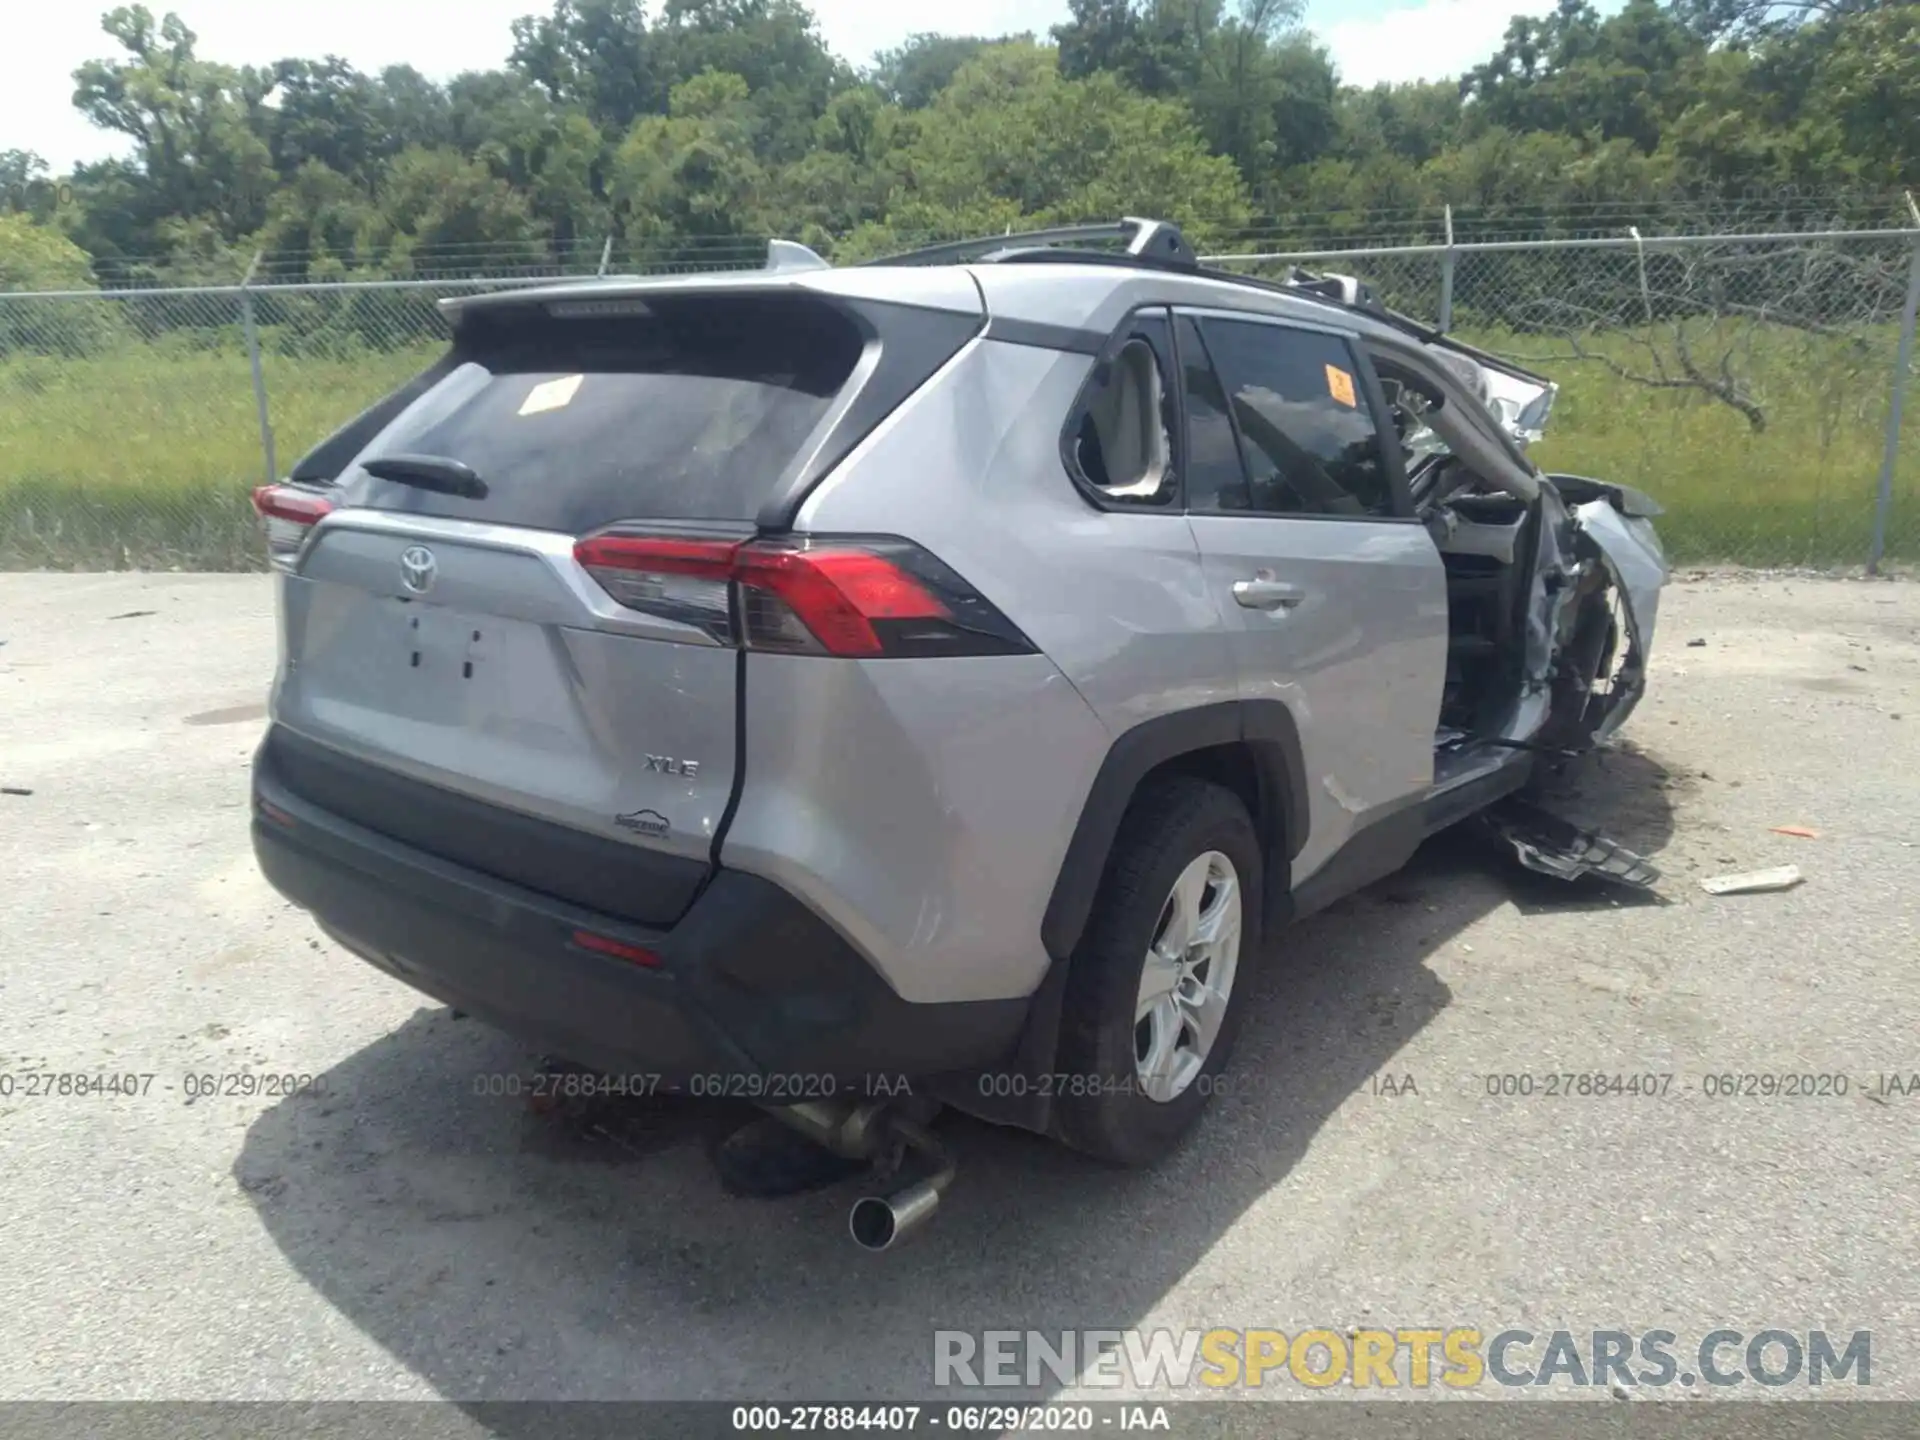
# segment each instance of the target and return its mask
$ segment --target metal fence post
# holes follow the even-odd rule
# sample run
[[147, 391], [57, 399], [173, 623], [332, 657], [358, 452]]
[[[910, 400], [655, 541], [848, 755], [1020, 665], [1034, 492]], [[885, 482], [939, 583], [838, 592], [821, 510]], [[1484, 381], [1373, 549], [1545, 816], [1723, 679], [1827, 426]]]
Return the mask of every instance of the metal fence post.
[[[1917, 314], [1920, 314], [1920, 236], [1916, 236], [1910, 263], [1910, 272], [1890, 396], [1884, 453], [1880, 469], [1870, 552], [1866, 568], [1868, 575], [1877, 574], [1880, 562], [1884, 555], [1894, 479], [1901, 435], [1905, 393], [1912, 364]], [[1905, 199], [1916, 230], [1920, 232], [1920, 206], [1916, 206], [1912, 193], [1907, 191]]]
[[280, 479], [275, 452], [275, 445], [250, 287], [262, 256], [261, 252], [256, 252], [242, 282], [240, 293], [241, 312], [245, 339], [249, 356], [265, 466], [265, 483], [272, 486]]
[[1446, 247], [1441, 260], [1441, 289], [1438, 320], [1438, 328], [1443, 334], [1451, 330], [1455, 274], [1456, 254], [1453, 223], [1450, 203], [1444, 210]]

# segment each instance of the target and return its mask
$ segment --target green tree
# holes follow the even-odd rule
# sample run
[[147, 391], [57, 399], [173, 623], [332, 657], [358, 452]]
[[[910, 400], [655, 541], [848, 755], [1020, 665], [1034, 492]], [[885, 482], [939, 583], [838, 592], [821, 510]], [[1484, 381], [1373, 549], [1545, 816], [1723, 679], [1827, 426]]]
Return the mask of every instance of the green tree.
[[47, 162], [36, 152], [13, 149], [0, 151], [0, 214], [26, 215], [43, 223], [51, 218], [58, 203], [60, 192], [56, 183], [50, 179]]
[[446, 90], [409, 65], [386, 67], [378, 78], [374, 100], [384, 156], [389, 158], [410, 144], [435, 149], [454, 144], [452, 105]]
[[379, 84], [342, 59], [330, 56], [319, 61], [285, 60], [274, 67], [273, 103], [265, 114], [265, 134], [275, 170], [284, 182], [312, 162], [349, 177], [370, 191], [389, 153], [381, 108]]
[[1052, 28], [1062, 76], [1080, 80], [1102, 72], [1116, 76], [1146, 95], [1170, 95], [1189, 91], [1198, 80], [1201, 34], [1217, 20], [1219, 0], [1069, 0], [1069, 20]]
[[0, 211], [0, 291], [95, 289], [88, 255], [59, 231], [34, 221], [25, 213]]
[[1691, 101], [1708, 44], [1659, 0], [1629, 0], [1618, 13], [1602, 19], [1588, 0], [1559, 0], [1558, 9], [1543, 18], [1515, 17], [1499, 52], [1463, 79], [1463, 91], [1473, 99], [1472, 116], [1479, 123], [1519, 130], [1627, 139], [1647, 153], [1657, 147], [1665, 125]]
[[737, 75], [746, 86], [753, 118], [752, 137], [758, 154], [772, 164], [794, 159], [805, 152], [814, 123], [837, 90], [854, 83], [853, 71], [826, 49], [813, 15], [799, 0], [667, 0], [658, 32], [666, 46], [677, 86], [708, 72]]
[[315, 159], [302, 164], [270, 201], [267, 221], [254, 240], [262, 250], [300, 257], [302, 271], [312, 274], [333, 274], [363, 258], [364, 248], [381, 230], [380, 213], [372, 197], [355, 181]]
[[584, 110], [567, 103], [555, 102], [540, 87], [513, 71], [462, 76], [452, 84], [455, 126], [460, 150], [487, 166], [492, 173], [525, 198], [531, 210], [562, 244], [597, 242], [611, 229], [611, 210], [606, 191], [606, 175], [612, 147]]
[[[112, 341], [118, 332], [119, 317], [111, 302], [15, 299], [0, 305], [0, 360], [19, 353], [78, 355], [93, 353]], [[26, 213], [0, 211], [0, 292], [96, 290], [88, 255], [55, 228], [34, 222]]]
[[1355, 162], [1380, 153], [1396, 156], [1419, 166], [1459, 140], [1463, 122], [1463, 105], [1459, 84], [1450, 81], [1379, 84], [1369, 88], [1348, 87], [1340, 91], [1335, 106], [1336, 138], [1330, 152]]
[[125, 58], [87, 62], [74, 71], [76, 107], [95, 125], [130, 137], [137, 147], [134, 166], [96, 168], [86, 179], [102, 181], [87, 211], [98, 214], [104, 201], [119, 212], [104, 239], [110, 247], [125, 245], [159, 250], [166, 244], [163, 221], [193, 221], [230, 241], [259, 227], [276, 180], [267, 133], [266, 100], [276, 80], [271, 70], [223, 66], [196, 58], [194, 33], [173, 13], [158, 22], [144, 5], [117, 8], [103, 18], [103, 29], [123, 47]]
[[1179, 102], [1140, 96], [1108, 73], [1077, 80], [1062, 77], [1052, 53], [1030, 43], [993, 47], [963, 69], [925, 112], [918, 136], [899, 159], [901, 178], [885, 221], [893, 238], [991, 232], [1010, 224], [1041, 224], [1148, 214], [1175, 219], [1201, 239], [1245, 225], [1248, 213], [1245, 189], [1231, 161], [1211, 154], [1190, 113]]
[[[401, 274], [415, 273], [415, 254], [434, 251], [535, 253], [545, 244], [550, 231], [533, 213], [527, 198], [481, 163], [452, 150], [412, 148], [397, 156], [386, 173], [368, 239], [384, 253], [388, 267]], [[424, 258], [420, 268], [446, 268]]]
[[673, 88], [668, 116], [647, 116], [636, 123], [613, 157], [611, 188], [630, 240], [656, 244], [676, 241], [737, 239], [768, 234], [763, 202], [768, 181], [753, 145], [758, 118], [745, 79], [733, 73], [705, 72]]
[[540, 87], [555, 104], [580, 107], [605, 132], [622, 135], [640, 116], [665, 110], [672, 76], [659, 40], [650, 32], [642, 0], [556, 0], [550, 15], [524, 17], [513, 22], [514, 47], [509, 64]]
[[902, 45], [875, 55], [870, 79], [887, 99], [909, 110], [925, 108], [951, 81], [959, 69], [990, 46], [1014, 37], [991, 40], [980, 37], [923, 32], [911, 35]]

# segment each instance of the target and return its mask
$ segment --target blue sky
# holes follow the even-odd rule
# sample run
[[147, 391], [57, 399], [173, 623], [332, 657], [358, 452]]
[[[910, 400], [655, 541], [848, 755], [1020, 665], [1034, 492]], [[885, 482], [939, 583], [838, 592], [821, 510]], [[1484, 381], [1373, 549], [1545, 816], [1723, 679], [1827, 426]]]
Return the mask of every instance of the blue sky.
[[[511, 19], [544, 7], [543, 0], [176, 0], [176, 8], [199, 36], [202, 55], [233, 63], [262, 63], [285, 56], [339, 54], [367, 71], [403, 61], [441, 79], [462, 70], [498, 66], [509, 52]], [[36, 150], [58, 169], [120, 151], [122, 145], [88, 126], [71, 108], [71, 72], [80, 62], [112, 51], [96, 20], [106, 0], [59, 0], [30, 6], [29, 0], [6, 0], [8, 45], [0, 56], [0, 147]], [[1552, 0], [1310, 0], [1305, 23], [1328, 43], [1344, 78], [1356, 84], [1457, 74], [1495, 49], [1512, 13], [1546, 13]], [[974, 0], [963, 8], [921, 0], [813, 0], [827, 41], [838, 53], [859, 61], [919, 30], [958, 30], [986, 34], [1029, 29], [1042, 33], [1066, 14], [1065, 0]], [[169, 8], [164, 0], [148, 0], [156, 12]]]

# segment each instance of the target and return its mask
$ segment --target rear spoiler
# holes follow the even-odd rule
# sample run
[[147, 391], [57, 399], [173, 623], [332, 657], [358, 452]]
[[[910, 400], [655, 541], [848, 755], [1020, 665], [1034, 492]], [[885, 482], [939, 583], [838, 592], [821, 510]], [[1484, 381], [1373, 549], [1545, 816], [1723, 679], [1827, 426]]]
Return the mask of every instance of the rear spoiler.
[[692, 274], [642, 275], [629, 273], [603, 274], [583, 279], [545, 281], [522, 288], [497, 289], [439, 299], [438, 308], [451, 318], [470, 308], [512, 304], [519, 301], [575, 304], [585, 312], [598, 299], [604, 302], [613, 291], [624, 297], [637, 290], [657, 289], [683, 293], [708, 289], [727, 290], [750, 287], [772, 275], [789, 275], [833, 269], [831, 263], [802, 243], [776, 238], [769, 240], [766, 264], [755, 270], [723, 270]]

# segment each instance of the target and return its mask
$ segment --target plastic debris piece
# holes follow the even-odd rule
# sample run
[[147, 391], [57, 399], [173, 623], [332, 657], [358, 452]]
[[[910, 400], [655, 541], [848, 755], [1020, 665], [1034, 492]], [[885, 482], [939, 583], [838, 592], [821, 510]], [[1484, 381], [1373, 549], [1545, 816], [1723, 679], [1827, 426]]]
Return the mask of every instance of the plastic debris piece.
[[1819, 839], [1819, 832], [1808, 827], [1793, 825], [1770, 827], [1773, 833], [1809, 839]]
[[1701, 888], [1712, 895], [1725, 895], [1759, 893], [1789, 889], [1800, 883], [1804, 877], [1796, 865], [1786, 865], [1759, 870], [1706, 878], [1700, 880]]
[[1509, 798], [1485, 813], [1485, 821], [1497, 836], [1511, 845], [1519, 862], [1528, 869], [1570, 882], [1587, 876], [1644, 889], [1658, 881], [1661, 872], [1641, 856], [1606, 837], [1585, 831], [1562, 819], [1523, 801]]

